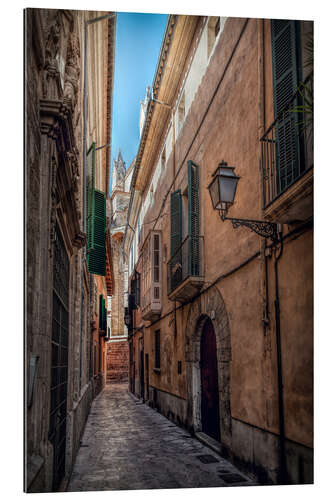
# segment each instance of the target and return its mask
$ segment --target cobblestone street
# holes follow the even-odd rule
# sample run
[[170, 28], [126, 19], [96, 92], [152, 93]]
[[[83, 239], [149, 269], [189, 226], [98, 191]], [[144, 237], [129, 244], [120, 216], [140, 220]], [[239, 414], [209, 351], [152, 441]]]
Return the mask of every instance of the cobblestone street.
[[68, 491], [117, 490], [198, 487], [213, 487], [237, 485], [251, 485], [256, 484], [237, 470], [234, 466], [194, 438], [188, 433], [151, 408], [130, 396], [127, 391], [127, 384], [113, 384], [107, 386], [93, 402], [68, 488]]

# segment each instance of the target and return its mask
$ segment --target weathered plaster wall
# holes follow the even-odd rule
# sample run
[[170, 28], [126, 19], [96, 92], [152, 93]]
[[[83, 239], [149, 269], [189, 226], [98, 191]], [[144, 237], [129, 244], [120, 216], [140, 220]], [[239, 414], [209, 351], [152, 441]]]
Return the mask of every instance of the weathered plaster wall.
[[[154, 189], [154, 205], [149, 207], [148, 200], [151, 179], [143, 192], [145, 222], [155, 220], [176, 172], [177, 177], [170, 191], [187, 187], [187, 159], [199, 164], [200, 180], [200, 234], [204, 235], [205, 288], [218, 280], [215, 286], [223, 299], [230, 332], [230, 359], [225, 361], [226, 350], [218, 347], [221, 362], [219, 366], [219, 392], [226, 394], [226, 361], [230, 369], [229, 387], [230, 393], [229, 424], [222, 422], [222, 441], [231, 457], [269, 483], [277, 480], [279, 433], [274, 307], [275, 294], [274, 257], [267, 257], [268, 297], [265, 293], [265, 264], [262, 239], [245, 228], [234, 229], [229, 221], [222, 222], [218, 213], [213, 211], [207, 187], [218, 164], [223, 160], [235, 167], [240, 178], [235, 202], [228, 215], [253, 219], [262, 219], [260, 156], [260, 127], [269, 126], [273, 111], [272, 101], [269, 21], [264, 21], [265, 123], [260, 122], [260, 78], [258, 20], [228, 18], [194, 98], [176, 142], [174, 163], [169, 148], [166, 167], [162, 175], [152, 174]], [[297, 239], [287, 239], [279, 265], [283, 377], [287, 444], [287, 464], [292, 481], [311, 481], [312, 411], [312, 231], [307, 231]], [[170, 196], [167, 196], [159, 222], [146, 225], [145, 234], [152, 228], [162, 230], [162, 319], [151, 325], [138, 320], [135, 326], [144, 326], [144, 350], [149, 356], [150, 404], [155, 404], [164, 414], [189, 426], [200, 425], [200, 415], [195, 418], [195, 397], [186, 388], [193, 383], [200, 398], [200, 380], [194, 381], [198, 373], [185, 349], [187, 339], [195, 334], [195, 321], [189, 330], [186, 322], [191, 306], [201, 311], [210, 291], [205, 292], [190, 305], [185, 305], [173, 312], [174, 305], [167, 298], [167, 262], [170, 257]], [[161, 371], [154, 371], [154, 331], [161, 330]], [[134, 335], [137, 394], [139, 390], [139, 333]], [[187, 412], [184, 418], [183, 405], [174, 402], [187, 399]], [[182, 375], [177, 374], [177, 362], [182, 360]], [[222, 415], [227, 415], [224, 400], [220, 400]], [[172, 133], [170, 128], [167, 140], [170, 148]], [[267, 301], [268, 318], [263, 318]], [[285, 227], [284, 234], [293, 229]]]

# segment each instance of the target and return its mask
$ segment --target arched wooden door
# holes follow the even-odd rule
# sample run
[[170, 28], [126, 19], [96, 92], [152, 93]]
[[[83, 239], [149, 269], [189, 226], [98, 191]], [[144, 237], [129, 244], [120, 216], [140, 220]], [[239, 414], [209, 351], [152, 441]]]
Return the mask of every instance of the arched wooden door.
[[219, 403], [218, 378], [217, 356], [216, 339], [213, 325], [210, 319], [208, 318], [203, 326], [200, 349], [201, 349], [201, 415], [202, 431], [216, 440], [220, 442], [220, 426]]

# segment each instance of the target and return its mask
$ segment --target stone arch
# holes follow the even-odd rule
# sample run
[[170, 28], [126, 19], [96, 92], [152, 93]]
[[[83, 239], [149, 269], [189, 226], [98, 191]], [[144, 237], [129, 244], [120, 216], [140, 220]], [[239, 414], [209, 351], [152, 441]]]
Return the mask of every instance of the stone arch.
[[225, 451], [230, 450], [231, 446], [231, 422], [230, 399], [230, 372], [231, 350], [230, 330], [228, 318], [224, 302], [219, 290], [214, 286], [196, 300], [192, 304], [188, 313], [185, 332], [185, 355], [187, 379], [187, 420], [190, 427], [195, 432], [201, 431], [201, 391], [200, 368], [200, 343], [203, 327], [207, 318], [211, 319], [215, 331], [217, 348], [219, 399], [221, 443], [222, 447]]

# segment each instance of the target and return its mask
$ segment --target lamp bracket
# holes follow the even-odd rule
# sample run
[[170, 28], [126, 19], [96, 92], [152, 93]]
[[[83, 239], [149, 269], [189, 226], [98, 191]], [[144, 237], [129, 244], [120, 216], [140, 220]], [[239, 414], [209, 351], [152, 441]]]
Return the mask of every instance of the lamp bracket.
[[270, 238], [275, 244], [279, 242], [279, 236], [276, 223], [265, 221], [252, 220], [248, 219], [243, 219], [227, 217], [223, 214], [221, 214], [222, 221], [229, 220], [232, 222], [233, 228], [237, 229], [239, 227], [243, 226], [247, 227], [252, 231], [256, 233], [260, 236], [266, 238]]

